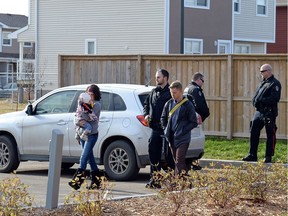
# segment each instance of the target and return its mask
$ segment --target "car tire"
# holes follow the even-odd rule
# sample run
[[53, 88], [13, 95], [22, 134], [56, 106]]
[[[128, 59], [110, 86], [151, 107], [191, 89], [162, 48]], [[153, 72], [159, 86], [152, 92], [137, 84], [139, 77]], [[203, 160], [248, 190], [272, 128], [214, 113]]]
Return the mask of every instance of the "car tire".
[[73, 166], [74, 166], [75, 163], [62, 162], [61, 167], [63, 169], [69, 169]]
[[0, 136], [0, 172], [7, 173], [12, 172], [18, 168], [20, 163], [18, 156], [16, 144], [14, 140], [7, 136], [3, 135], [4, 136]]
[[104, 162], [105, 172], [110, 179], [121, 181], [127, 180], [131, 180], [135, 178], [139, 172], [139, 167], [138, 169], [135, 153], [132, 147], [126, 141], [122, 140], [119, 140], [112, 142], [107, 148], [104, 154]]

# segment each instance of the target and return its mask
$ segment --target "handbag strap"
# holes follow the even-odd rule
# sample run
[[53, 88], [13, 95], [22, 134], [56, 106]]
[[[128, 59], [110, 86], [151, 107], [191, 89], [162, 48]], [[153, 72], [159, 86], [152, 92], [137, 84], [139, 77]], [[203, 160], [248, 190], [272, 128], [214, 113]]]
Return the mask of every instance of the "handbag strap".
[[188, 100], [189, 99], [185, 98], [181, 100], [182, 101], [177, 104], [176, 103], [176, 107], [175, 105], [172, 110], [169, 111], [169, 119], [173, 114], [182, 104]]

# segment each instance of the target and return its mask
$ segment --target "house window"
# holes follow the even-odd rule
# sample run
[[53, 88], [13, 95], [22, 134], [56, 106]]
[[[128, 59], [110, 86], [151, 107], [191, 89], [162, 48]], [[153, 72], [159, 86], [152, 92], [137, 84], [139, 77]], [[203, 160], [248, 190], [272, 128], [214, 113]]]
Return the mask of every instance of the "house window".
[[240, 13], [240, 0], [234, 0], [234, 12], [236, 13]]
[[30, 42], [24, 42], [24, 47], [32, 47], [32, 43]]
[[217, 45], [218, 43], [217, 53], [220, 54], [230, 54], [231, 52], [231, 41], [227, 40], [218, 40]]
[[248, 54], [251, 53], [251, 45], [247, 44], [235, 44], [235, 49], [234, 53], [244, 54]]
[[205, 9], [209, 9], [210, 7], [210, 0], [184, 0], [184, 7], [198, 8]]
[[8, 38], [8, 34], [10, 34], [10, 32], [3, 32], [3, 36], [2, 43], [3, 46], [11, 46], [12, 44], [12, 40]]
[[96, 54], [96, 39], [86, 39], [85, 42], [85, 54]]
[[256, 11], [257, 9], [257, 15], [267, 15], [267, 0], [257, 0]]
[[184, 42], [184, 54], [203, 54], [203, 40], [201, 39], [186, 39], [185, 37]]

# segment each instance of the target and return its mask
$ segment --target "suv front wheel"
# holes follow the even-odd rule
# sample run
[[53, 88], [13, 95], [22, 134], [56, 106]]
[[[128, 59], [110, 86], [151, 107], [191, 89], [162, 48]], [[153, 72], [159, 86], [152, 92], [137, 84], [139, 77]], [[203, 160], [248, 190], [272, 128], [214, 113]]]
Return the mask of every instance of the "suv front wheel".
[[122, 140], [118, 140], [111, 143], [106, 150], [104, 154], [104, 163], [105, 171], [108, 177], [112, 179], [121, 181], [126, 180], [130, 180], [136, 177], [139, 172], [139, 167], [138, 169], [135, 153], [132, 147], [126, 141]]
[[13, 171], [17, 169], [20, 163], [17, 152], [16, 144], [14, 140], [7, 136], [3, 135], [4, 136], [0, 136], [0, 172], [8, 173]]

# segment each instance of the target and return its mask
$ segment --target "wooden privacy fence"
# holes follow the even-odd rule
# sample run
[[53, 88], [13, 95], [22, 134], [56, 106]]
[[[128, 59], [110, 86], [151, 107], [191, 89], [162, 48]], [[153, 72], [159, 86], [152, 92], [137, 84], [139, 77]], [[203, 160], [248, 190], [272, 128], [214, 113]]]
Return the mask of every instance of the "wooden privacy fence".
[[[259, 69], [262, 64], [267, 63], [272, 64], [274, 76], [281, 82], [282, 86], [281, 99], [279, 105], [279, 116], [277, 119], [277, 138], [288, 140], [287, 133], [287, 102], [287, 88], [288, 84], [287, 77], [287, 55], [277, 55], [273, 54], [269, 55], [234, 55], [119, 55], [99, 56], [83, 55], [79, 56], [63, 55], [59, 56], [59, 80], [60, 86], [64, 86], [87, 83], [116, 83], [139, 84], [146, 84], [155, 85], [155, 73], [158, 68], [166, 68], [170, 73], [170, 77], [169, 81], [180, 80], [184, 86], [188, 85], [193, 74], [198, 71], [204, 74], [205, 83], [203, 87], [210, 111], [210, 117], [202, 124], [206, 135], [226, 136], [227, 138], [238, 137], [249, 137], [249, 125], [254, 112], [251, 101], [256, 88], [260, 81], [260, 76]], [[265, 138], [265, 129], [260, 136]]]

